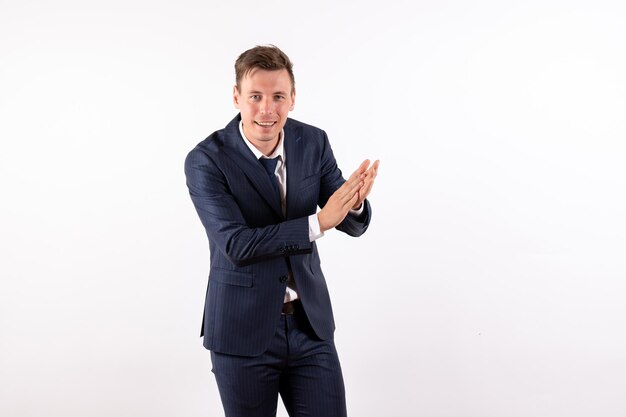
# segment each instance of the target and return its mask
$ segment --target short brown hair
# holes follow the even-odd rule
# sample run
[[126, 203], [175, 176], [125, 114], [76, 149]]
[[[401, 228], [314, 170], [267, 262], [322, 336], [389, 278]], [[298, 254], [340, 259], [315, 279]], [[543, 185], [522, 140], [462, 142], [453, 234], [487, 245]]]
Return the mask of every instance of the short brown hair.
[[295, 80], [292, 69], [293, 65], [288, 56], [277, 47], [272, 44], [267, 46], [256, 46], [242, 53], [235, 62], [236, 81], [237, 89], [240, 91], [241, 80], [251, 71], [255, 69], [261, 69], [270, 71], [286, 69], [290, 77], [292, 88], [292, 92], [295, 87]]

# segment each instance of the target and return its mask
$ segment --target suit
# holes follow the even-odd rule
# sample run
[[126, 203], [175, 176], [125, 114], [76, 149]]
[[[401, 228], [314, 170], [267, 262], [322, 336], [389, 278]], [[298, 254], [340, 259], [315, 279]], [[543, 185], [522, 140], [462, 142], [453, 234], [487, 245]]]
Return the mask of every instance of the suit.
[[[218, 352], [252, 357], [263, 352], [269, 345], [279, 319], [290, 267], [297, 284], [299, 297], [315, 335], [322, 340], [332, 339], [335, 327], [330, 298], [315, 243], [309, 241], [308, 216], [315, 213], [345, 181], [336, 163], [326, 133], [322, 130], [289, 118], [284, 127], [284, 146], [288, 170], [287, 183], [286, 216], [282, 212], [271, 183], [263, 167], [244, 143], [239, 130], [240, 114], [223, 129], [216, 131], [194, 148], [185, 160], [185, 173], [191, 198], [208, 236], [210, 253], [210, 271], [201, 333], [206, 349]], [[348, 215], [336, 228], [352, 236], [359, 236], [367, 230], [371, 216], [370, 204], [366, 199], [361, 216]]]
[[[335, 326], [331, 304], [316, 245], [309, 237], [309, 216], [315, 215], [318, 206], [323, 207], [331, 196], [345, 181], [337, 165], [325, 132], [317, 128], [288, 118], [283, 128], [283, 158], [287, 170], [286, 195], [283, 200], [271, 169], [267, 171], [248, 146], [239, 129], [241, 115], [237, 115], [225, 128], [215, 132], [195, 147], [186, 157], [185, 170], [190, 196], [208, 236], [210, 252], [210, 270], [201, 331], [204, 346], [211, 351], [211, 359], [226, 417], [264, 417], [276, 415], [277, 397], [279, 392], [290, 415], [346, 417], [345, 391], [341, 369], [333, 338]], [[352, 236], [360, 236], [368, 227], [372, 211], [366, 199], [360, 215], [349, 214], [336, 228]], [[295, 303], [297, 314], [283, 309], [289, 276], [294, 278], [300, 301]]]

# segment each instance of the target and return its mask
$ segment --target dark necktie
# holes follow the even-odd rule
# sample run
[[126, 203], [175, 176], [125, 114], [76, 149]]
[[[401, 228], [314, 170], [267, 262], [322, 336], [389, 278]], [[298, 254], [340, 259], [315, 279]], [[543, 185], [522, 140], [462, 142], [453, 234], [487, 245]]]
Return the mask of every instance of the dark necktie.
[[275, 173], [276, 168], [279, 157], [276, 157], [272, 159], [264, 158], [260, 158], [259, 161], [261, 162], [268, 174], [276, 195], [277, 195], [280, 203], [281, 199], [281, 196], [279, 188], [278, 180]]

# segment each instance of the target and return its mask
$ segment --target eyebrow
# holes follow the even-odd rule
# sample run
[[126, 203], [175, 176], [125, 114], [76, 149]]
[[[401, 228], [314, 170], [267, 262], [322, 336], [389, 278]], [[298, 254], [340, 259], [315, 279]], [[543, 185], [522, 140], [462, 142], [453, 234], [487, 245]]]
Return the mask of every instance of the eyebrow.
[[[263, 92], [255, 90], [251, 90], [253, 91], [249, 91], [248, 94], [263, 94]], [[277, 91], [271, 94], [277, 95], [275, 94], [285, 95], [289, 94], [283, 91]]]

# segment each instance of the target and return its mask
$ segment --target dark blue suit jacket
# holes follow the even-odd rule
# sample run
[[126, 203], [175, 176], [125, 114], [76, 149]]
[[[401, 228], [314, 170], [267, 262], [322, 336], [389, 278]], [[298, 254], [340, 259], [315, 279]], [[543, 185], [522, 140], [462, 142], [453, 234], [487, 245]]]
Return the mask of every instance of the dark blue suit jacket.
[[[201, 142], [188, 154], [185, 163], [185, 173], [191, 198], [208, 235], [210, 254], [210, 272], [201, 334], [206, 348], [217, 352], [247, 356], [257, 356], [267, 349], [276, 329], [283, 303], [289, 266], [292, 271], [305, 312], [316, 335], [323, 340], [332, 338], [335, 327], [329, 295], [315, 243], [308, 239], [308, 216], [315, 213], [317, 206], [323, 207], [331, 195], [345, 181], [336, 163], [326, 133], [317, 128], [289, 118], [285, 124], [284, 148], [287, 171], [286, 217], [282, 213], [278, 199], [266, 171], [244, 142], [239, 131], [240, 114], [223, 129], [217, 131]], [[352, 236], [360, 236], [369, 226], [371, 207], [366, 199], [363, 213], [358, 217], [351, 214], [336, 228]]]

